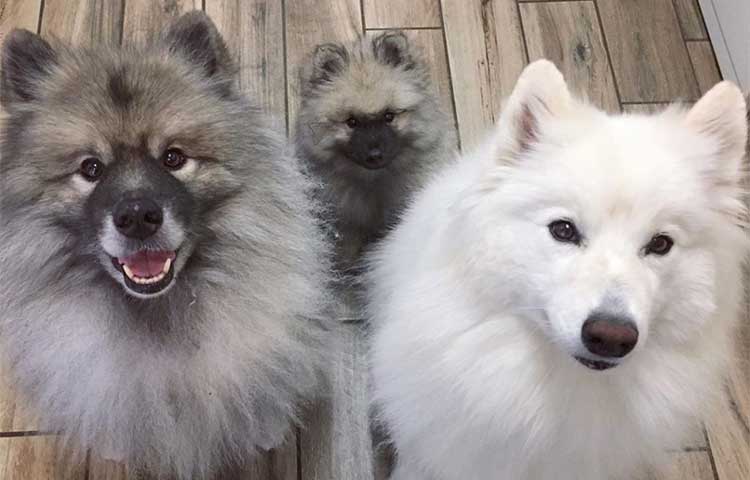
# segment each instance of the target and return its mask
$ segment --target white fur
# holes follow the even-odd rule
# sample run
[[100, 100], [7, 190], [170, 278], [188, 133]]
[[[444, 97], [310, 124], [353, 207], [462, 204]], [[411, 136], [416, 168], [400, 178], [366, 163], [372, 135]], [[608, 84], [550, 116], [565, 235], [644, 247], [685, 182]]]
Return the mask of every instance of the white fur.
[[[400, 480], [585, 480], [628, 479], [659, 461], [663, 451], [679, 447], [702, 412], [713, 404], [720, 392], [741, 296], [740, 266], [748, 245], [739, 223], [745, 214], [740, 194], [740, 165], [746, 139], [745, 105], [739, 90], [726, 82], [715, 87], [688, 113], [674, 109], [655, 116], [609, 116], [571, 97], [559, 71], [550, 63], [542, 60], [527, 67], [504, 110], [497, 128], [485, 144], [442, 173], [415, 201], [401, 223], [370, 258], [368, 312], [373, 328], [371, 357], [375, 404], [398, 452], [398, 465], [392, 478]], [[638, 345], [616, 367], [606, 371], [588, 370], [572, 357], [584, 353], [580, 327], [592, 309], [609, 305], [627, 311], [641, 331]], [[561, 217], [575, 221], [584, 237], [581, 247], [555, 241], [548, 231], [548, 224]], [[666, 256], [644, 255], [643, 247], [660, 232], [674, 238], [674, 248]]]

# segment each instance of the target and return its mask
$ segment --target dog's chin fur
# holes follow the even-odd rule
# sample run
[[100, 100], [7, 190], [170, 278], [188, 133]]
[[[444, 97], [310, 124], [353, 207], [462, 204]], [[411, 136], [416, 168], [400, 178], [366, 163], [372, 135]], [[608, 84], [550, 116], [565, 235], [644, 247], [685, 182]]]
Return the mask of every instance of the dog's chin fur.
[[[63, 99], [67, 109], [57, 109], [36, 98], [11, 99], [9, 88], [2, 91], [12, 114], [3, 132], [0, 177], [0, 315], [4, 358], [24, 402], [40, 417], [39, 429], [61, 433], [66, 444], [80, 454], [113, 459], [160, 478], [209, 479], [227, 464], [241, 464], [259, 452], [278, 446], [292, 431], [301, 402], [313, 400], [318, 393], [330, 350], [335, 348], [329, 337], [329, 248], [318, 225], [316, 208], [309, 196], [312, 187], [280, 133], [239, 94], [201, 75], [203, 67], [161, 42], [138, 51], [82, 51], [58, 47], [55, 67], [43, 87], [57, 93], [68, 76], [89, 78], [78, 86], [92, 90], [101, 75], [125, 64], [135, 80], [155, 69], [164, 72], [149, 83], [151, 90], [138, 90], [134, 99], [143, 118], [155, 119], [164, 108], [150, 104], [170, 97], [170, 109], [199, 107], [199, 111], [150, 126], [138, 122], [117, 128], [113, 139], [99, 132], [130, 117], [113, 106], [105, 93], [95, 101], [100, 110], [82, 108], [92, 98], [50, 94], [47, 98]], [[191, 214], [198, 216], [178, 257], [177, 274], [168, 292], [150, 299], [134, 298], [115, 277], [96, 235], [77, 233], [93, 222], [84, 207], [86, 199], [49, 155], [72, 135], [42, 135], [62, 125], [96, 141], [130, 142], [130, 132], [152, 128], [142, 135], [156, 135], [154, 127], [179, 128], [184, 121], [206, 134], [189, 138], [213, 157], [181, 178], [193, 199]], [[192, 40], [212, 31], [209, 48], [221, 42], [208, 18], [196, 12], [180, 19], [177, 27], [199, 32], [177, 35]], [[13, 42], [33, 34], [16, 31], [9, 36]], [[5, 54], [17, 54], [17, 45], [10, 45]], [[47, 120], [64, 114], [66, 121]], [[190, 48], [189, 54], [207, 53]], [[42, 182], [47, 174], [55, 181]]]
[[[592, 480], [629, 479], [660, 462], [663, 452], [681, 447], [701, 417], [707, 416], [721, 393], [741, 296], [741, 262], [747, 252], [747, 240], [739, 225], [745, 213], [740, 194], [740, 167], [745, 141], [744, 105], [736, 87], [720, 84], [689, 112], [673, 109], [654, 116], [608, 116], [570, 97], [558, 71], [546, 61], [528, 67], [505, 108], [497, 129], [485, 144], [434, 179], [406, 213], [402, 222], [369, 257], [367, 314], [372, 323], [372, 377], [376, 409], [399, 455], [393, 480]], [[641, 334], [637, 347], [616, 367], [602, 372], [588, 369], [572, 357], [581, 350], [580, 329], [587, 314], [613, 292], [633, 316]], [[546, 226], [555, 216], [575, 217], [585, 237], [581, 247], [554, 241]], [[675, 247], [664, 257], [643, 254], [638, 249], [662, 229], [674, 229]]]

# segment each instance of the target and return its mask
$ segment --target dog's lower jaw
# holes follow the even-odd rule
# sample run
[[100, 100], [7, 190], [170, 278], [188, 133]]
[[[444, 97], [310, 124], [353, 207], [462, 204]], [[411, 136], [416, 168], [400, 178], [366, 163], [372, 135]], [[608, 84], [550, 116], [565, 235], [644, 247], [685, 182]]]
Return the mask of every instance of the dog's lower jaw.
[[574, 356], [575, 360], [587, 368], [591, 370], [598, 371], [608, 370], [618, 366], [618, 363], [610, 362], [599, 360], [594, 360], [579, 356]]
[[165, 263], [163, 270], [159, 274], [154, 276], [151, 280], [139, 281], [135, 279], [132, 271], [116, 257], [110, 257], [110, 260], [112, 268], [105, 268], [115, 281], [121, 285], [127, 295], [144, 300], [153, 299], [164, 295], [175, 285], [178, 272], [178, 260], [175, 253], [174, 258]]

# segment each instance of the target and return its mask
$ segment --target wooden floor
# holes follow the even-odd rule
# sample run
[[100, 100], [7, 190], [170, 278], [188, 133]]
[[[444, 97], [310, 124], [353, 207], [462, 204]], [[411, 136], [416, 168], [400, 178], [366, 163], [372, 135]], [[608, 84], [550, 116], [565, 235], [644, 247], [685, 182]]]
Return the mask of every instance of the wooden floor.
[[[159, 32], [166, 21], [184, 11], [196, 8], [206, 10], [219, 26], [241, 66], [240, 85], [262, 108], [292, 124], [299, 102], [298, 66], [319, 41], [352, 40], [360, 34], [400, 27], [424, 50], [433, 71], [436, 89], [446, 109], [455, 116], [461, 147], [474, 146], [497, 116], [503, 97], [509, 94], [520, 71], [529, 60], [544, 57], [554, 60], [575, 88], [609, 111], [644, 112], [675, 100], [694, 101], [720, 78], [696, 0], [565, 0], [559, 1], [473, 0], [171, 0], [0, 0], [0, 38], [15, 26], [82, 44], [130, 44]], [[366, 387], [363, 380], [363, 349], [354, 324], [341, 326], [350, 342], [335, 373], [339, 390], [330, 402], [310, 411], [307, 428], [283, 448], [258, 460], [241, 478], [284, 480], [352, 480], [373, 478], [372, 456], [366, 430]], [[726, 403], [719, 416], [705, 420], [705, 431], [674, 455], [674, 470], [653, 478], [665, 480], [750, 480], [750, 327], [738, 338], [743, 358], [731, 374]], [[0, 479], [128, 479], [121, 466], [91, 458], [77, 468], [64, 470], [55, 459], [52, 437], [36, 431], [36, 424], [10, 389], [0, 387]]]

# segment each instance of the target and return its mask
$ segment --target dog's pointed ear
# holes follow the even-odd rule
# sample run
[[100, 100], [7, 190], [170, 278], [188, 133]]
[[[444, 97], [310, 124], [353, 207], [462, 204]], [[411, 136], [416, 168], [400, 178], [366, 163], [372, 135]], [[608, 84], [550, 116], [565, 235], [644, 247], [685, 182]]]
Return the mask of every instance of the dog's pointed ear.
[[748, 115], [746, 102], [739, 88], [730, 82], [725, 81], [716, 85], [703, 96], [689, 111], [686, 118], [687, 125], [694, 132], [703, 136], [711, 141], [713, 145], [713, 151], [716, 164], [708, 166], [712, 169], [711, 174], [715, 176], [715, 180], [723, 184], [735, 184], [739, 181], [741, 173], [741, 164], [746, 148], [748, 131]]
[[325, 43], [317, 46], [313, 54], [312, 65], [312, 71], [310, 75], [310, 79], [311, 83], [316, 84], [330, 81], [346, 69], [349, 62], [349, 56], [347, 50], [343, 45], [336, 43]]
[[193, 11], [183, 15], [173, 23], [167, 32], [163, 40], [171, 52], [181, 56], [203, 72], [208, 77], [232, 77], [234, 73], [234, 64], [221, 35], [208, 15], [200, 11]]
[[2, 49], [2, 70], [0, 76], [0, 103], [6, 108], [11, 109], [15, 104], [30, 102], [38, 98], [40, 93], [39, 88], [40, 83], [49, 75], [52, 69], [57, 63], [57, 54], [50, 44], [38, 35], [27, 30], [15, 29], [8, 34]]
[[499, 127], [509, 145], [511, 152], [505, 152], [515, 156], [529, 149], [538, 141], [543, 129], [544, 122], [551, 118], [563, 116], [572, 104], [572, 97], [563, 76], [553, 63], [546, 60], [539, 60], [526, 67], [519, 78], [511, 95], [508, 99], [501, 115]]
[[415, 62], [412, 54], [410, 50], [409, 40], [403, 32], [397, 31], [392, 32], [386, 32], [375, 37], [372, 42], [373, 52], [375, 56], [381, 63], [395, 67], [400, 67], [408, 70], [414, 67]]

